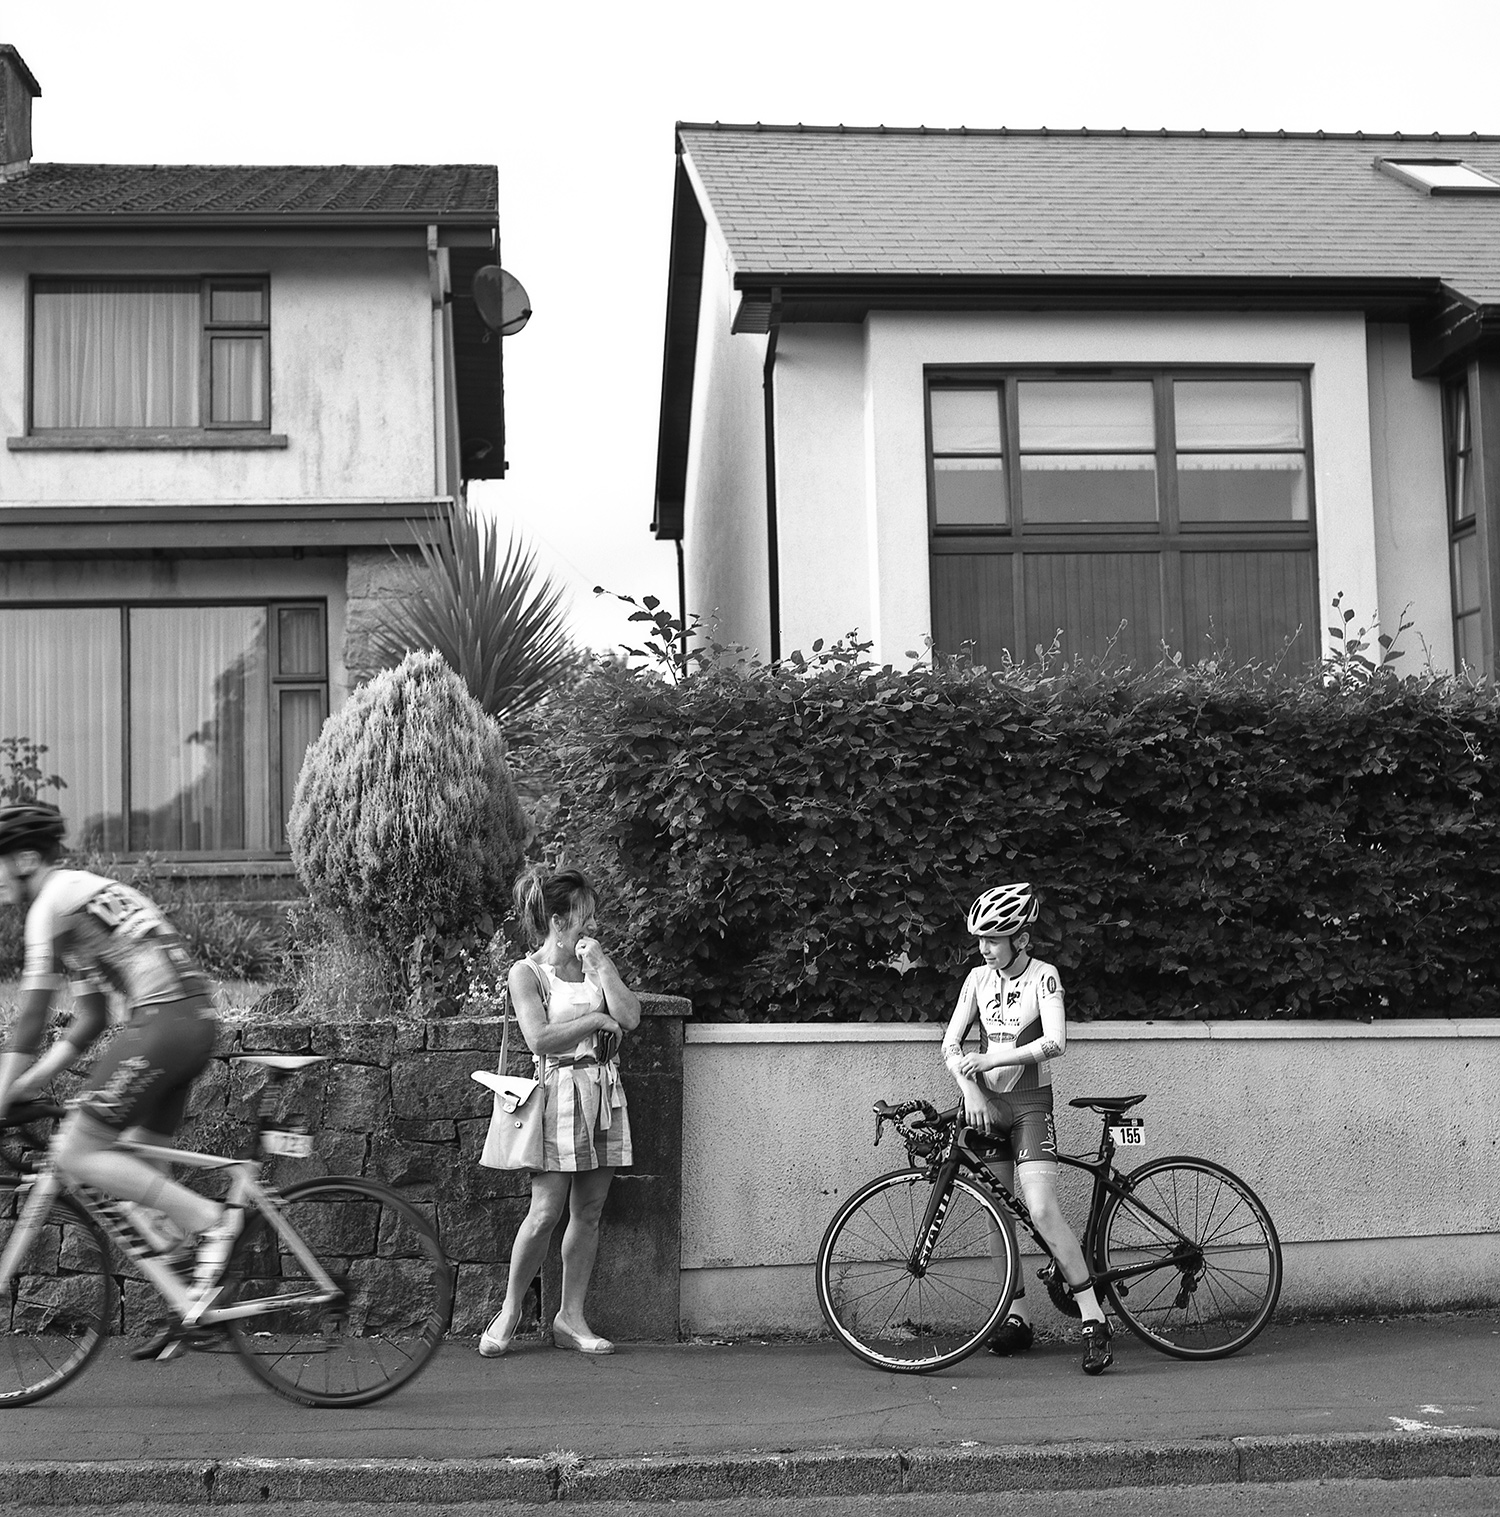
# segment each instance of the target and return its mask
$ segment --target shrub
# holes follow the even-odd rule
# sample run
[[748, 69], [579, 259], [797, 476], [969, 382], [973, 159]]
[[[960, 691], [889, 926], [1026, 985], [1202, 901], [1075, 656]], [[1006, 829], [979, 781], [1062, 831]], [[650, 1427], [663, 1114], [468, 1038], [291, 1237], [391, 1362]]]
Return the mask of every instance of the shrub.
[[501, 556], [496, 525], [460, 503], [440, 521], [432, 521], [431, 540], [418, 540], [424, 569], [410, 573], [404, 594], [390, 601], [374, 636], [374, 649], [382, 663], [395, 666], [412, 649], [430, 649], [440, 653], [487, 714], [504, 721], [530, 708], [578, 659], [566, 635], [563, 589], [539, 575], [534, 556], [511, 538]]
[[308, 753], [296, 789], [289, 827], [293, 859], [310, 900], [352, 934], [380, 949], [408, 995], [430, 1014], [451, 1010], [463, 987], [450, 984], [476, 946], [492, 934], [522, 860], [527, 828], [505, 763], [503, 736], [437, 653], [412, 654], [365, 685], [328, 721]]
[[1271, 680], [1263, 670], [1214, 664], [1139, 672], [1096, 665], [980, 667], [946, 656], [909, 668], [873, 667], [854, 646], [793, 655], [776, 668], [727, 661], [673, 682], [616, 665], [599, 667], [537, 725], [547, 740], [516, 744], [516, 763], [556, 799], [537, 844], [599, 875], [614, 950], [638, 981], [691, 996], [700, 1015], [752, 1019], [941, 1020], [973, 955], [962, 914], [980, 888], [1006, 878], [1030, 878], [1044, 893], [1035, 951], [1061, 965], [1075, 1015], [1123, 1017], [1495, 1015], [1500, 1009], [1492, 947], [1500, 915], [1500, 705], [1493, 691], [1447, 677], [1396, 678], [1384, 656], [1352, 637], [1337, 659], [1311, 675]]

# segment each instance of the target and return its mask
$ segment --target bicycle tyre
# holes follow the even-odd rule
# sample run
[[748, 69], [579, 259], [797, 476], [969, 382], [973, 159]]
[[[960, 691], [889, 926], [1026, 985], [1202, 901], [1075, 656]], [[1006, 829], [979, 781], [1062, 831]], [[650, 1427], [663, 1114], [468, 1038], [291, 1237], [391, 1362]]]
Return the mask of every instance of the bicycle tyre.
[[[55, 1195], [26, 1259], [22, 1260], [8, 1291], [0, 1301], [0, 1407], [26, 1406], [56, 1392], [80, 1374], [102, 1347], [115, 1313], [115, 1281], [109, 1267], [109, 1244], [100, 1226], [69, 1195]], [[8, 1186], [0, 1188], [0, 1254], [8, 1244], [30, 1193]]]
[[[1134, 1334], [1158, 1350], [1176, 1358], [1208, 1360], [1225, 1357], [1246, 1347], [1267, 1324], [1277, 1304], [1282, 1281], [1282, 1256], [1276, 1229], [1264, 1204], [1243, 1180], [1218, 1163], [1186, 1156], [1171, 1156], [1151, 1161], [1122, 1177], [1131, 1186], [1128, 1194], [1110, 1194], [1101, 1213], [1095, 1258], [1104, 1270], [1140, 1265], [1161, 1250], [1161, 1267], [1131, 1279], [1104, 1283], [1111, 1306]], [[1165, 1252], [1172, 1234], [1162, 1223], [1167, 1222], [1191, 1242], [1193, 1253], [1184, 1254], [1180, 1240], [1172, 1241], [1172, 1254]]]
[[[277, 1210], [346, 1292], [343, 1304], [288, 1305], [268, 1314], [226, 1322], [233, 1346], [251, 1373], [282, 1397], [312, 1407], [356, 1407], [378, 1401], [412, 1380], [433, 1357], [446, 1331], [452, 1304], [453, 1274], [431, 1226], [413, 1206], [382, 1183], [358, 1177], [331, 1176], [296, 1183], [282, 1191]], [[251, 1217], [226, 1273], [227, 1305], [316, 1290], [304, 1266], [262, 1214]]]
[[820, 1242], [816, 1266], [818, 1306], [835, 1337], [866, 1364], [898, 1373], [927, 1373], [954, 1365], [983, 1344], [1005, 1317], [1019, 1279], [1019, 1252], [1010, 1218], [989, 1195], [965, 1177], [957, 1177], [925, 1275], [918, 1277], [907, 1266], [921, 1231], [933, 1185], [926, 1171], [904, 1170], [882, 1175], [860, 1188], [837, 1211]]

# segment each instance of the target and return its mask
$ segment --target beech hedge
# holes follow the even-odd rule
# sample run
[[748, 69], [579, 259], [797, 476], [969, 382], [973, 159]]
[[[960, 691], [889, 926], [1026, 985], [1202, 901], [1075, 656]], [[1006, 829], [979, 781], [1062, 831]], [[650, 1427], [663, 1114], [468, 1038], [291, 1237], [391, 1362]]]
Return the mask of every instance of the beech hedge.
[[510, 736], [524, 791], [549, 798], [538, 814], [539, 843], [554, 862], [578, 862], [601, 881], [601, 932], [639, 984], [692, 997], [697, 1015], [716, 1020], [944, 1020], [975, 952], [962, 924], [969, 901], [988, 884], [1027, 878], [1044, 898], [1033, 949], [1060, 966], [1074, 1018], [1370, 1018], [1500, 1015], [1495, 953], [1500, 877], [1500, 707], [1491, 688], [1448, 677], [1404, 677], [1351, 656], [1292, 680], [1218, 664], [1139, 671], [1094, 666], [981, 668], [943, 656], [911, 668], [876, 667], [842, 646], [778, 665], [707, 665], [676, 679], [618, 664], [597, 669], [546, 704], [535, 726]]

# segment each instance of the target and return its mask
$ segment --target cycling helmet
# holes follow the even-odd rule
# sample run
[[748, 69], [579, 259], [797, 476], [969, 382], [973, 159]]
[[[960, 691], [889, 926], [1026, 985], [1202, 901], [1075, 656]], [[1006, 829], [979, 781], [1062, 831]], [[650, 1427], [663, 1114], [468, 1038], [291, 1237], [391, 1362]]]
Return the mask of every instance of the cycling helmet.
[[1030, 884], [1025, 881], [993, 887], [981, 894], [969, 909], [967, 924], [969, 933], [976, 936], [1010, 936], [1034, 922], [1038, 914], [1039, 902]]
[[60, 843], [67, 826], [57, 807], [41, 802], [21, 802], [0, 807], [0, 855], [31, 849], [44, 853]]

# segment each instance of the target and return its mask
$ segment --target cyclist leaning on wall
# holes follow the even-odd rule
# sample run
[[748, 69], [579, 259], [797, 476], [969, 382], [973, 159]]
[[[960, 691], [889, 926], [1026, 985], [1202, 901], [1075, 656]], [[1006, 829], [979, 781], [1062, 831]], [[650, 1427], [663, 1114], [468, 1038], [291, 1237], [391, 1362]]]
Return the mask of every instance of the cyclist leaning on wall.
[[[165, 1154], [159, 1164], [117, 1147], [122, 1136], [168, 1150], [184, 1116], [191, 1083], [210, 1058], [217, 1031], [206, 982], [160, 910], [144, 894], [116, 881], [59, 865], [65, 823], [58, 809], [42, 802], [0, 806], [0, 901], [26, 909], [25, 954], [20, 1006], [0, 1055], [0, 1117], [12, 1103], [36, 1097], [52, 1078], [79, 1061], [110, 1024], [106, 987], [117, 991], [126, 1006], [124, 1025], [91, 1069], [75, 1106], [57, 1136], [54, 1153], [59, 1169], [107, 1195], [165, 1215], [185, 1240], [197, 1240], [192, 1289], [199, 1307], [213, 1294], [243, 1223], [241, 1208], [224, 1206], [170, 1179]], [[71, 978], [76, 1011], [68, 1028], [40, 1058], [36, 1057], [44, 1026], [65, 971]]]
[[[1066, 1031], [1063, 992], [1056, 967], [1029, 956], [1029, 927], [1038, 917], [1039, 900], [1028, 883], [1013, 883], [988, 889], [975, 900], [967, 916], [968, 932], [976, 937], [984, 963], [967, 975], [943, 1041], [944, 1060], [961, 1090], [966, 1123], [987, 1133], [1008, 1133], [1014, 1160], [996, 1161], [990, 1166], [1008, 1190], [1016, 1179], [1035, 1225], [1053, 1251], [1080, 1311], [1085, 1345], [1084, 1372], [1097, 1375], [1111, 1364], [1110, 1331], [1079, 1243], [1059, 1207], [1056, 1195], [1058, 1165], [1049, 1062], [1065, 1053]], [[1018, 1288], [1011, 1312], [991, 1338], [990, 1351], [1008, 1355], [1031, 1348], [1034, 1337], [1022, 1288]], [[988, 1040], [985, 1052], [963, 1053], [963, 1040], [977, 1018]]]

